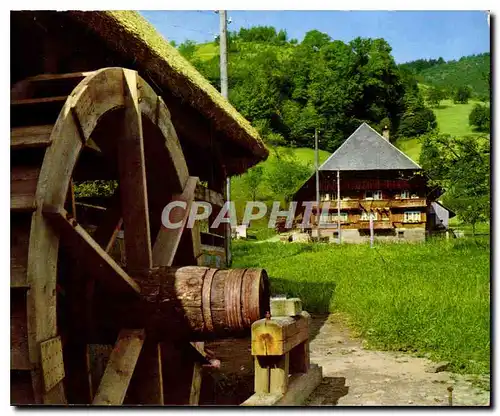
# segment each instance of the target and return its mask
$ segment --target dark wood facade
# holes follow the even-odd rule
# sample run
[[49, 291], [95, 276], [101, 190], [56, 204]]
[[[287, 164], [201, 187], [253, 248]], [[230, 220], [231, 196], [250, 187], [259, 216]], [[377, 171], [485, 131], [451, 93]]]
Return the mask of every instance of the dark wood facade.
[[[319, 179], [320, 207], [316, 201], [316, 183], [314, 174], [297, 192], [293, 200], [298, 202], [295, 220], [295, 226], [316, 235], [318, 229], [322, 238], [338, 239], [338, 211], [340, 203], [340, 231], [342, 242], [361, 242], [370, 236], [370, 215], [373, 219], [374, 238], [419, 241], [424, 239], [427, 232], [435, 226], [429, 223], [430, 204], [438, 198], [441, 191], [428, 185], [428, 179], [423, 170], [367, 125], [362, 125], [345, 143], [350, 140], [357, 141], [351, 148], [341, 150], [345, 154], [334, 153], [319, 169]], [[312, 214], [308, 222], [304, 215], [307, 212], [305, 202], [312, 202]], [[361, 167], [357, 169], [341, 169], [350, 164], [356, 164]], [[337, 171], [339, 175], [340, 198], [337, 198]], [[381, 165], [379, 169], [363, 169], [365, 161], [367, 167]], [[406, 158], [391, 164], [392, 155], [396, 158]], [[376, 153], [383, 152], [383, 157]], [[390, 168], [383, 168], [384, 163]], [[366, 140], [367, 135], [371, 136]]]

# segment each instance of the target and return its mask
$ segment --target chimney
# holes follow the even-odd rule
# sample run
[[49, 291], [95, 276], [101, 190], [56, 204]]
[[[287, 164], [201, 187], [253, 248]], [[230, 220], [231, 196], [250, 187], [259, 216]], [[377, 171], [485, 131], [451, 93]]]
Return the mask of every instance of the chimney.
[[384, 126], [384, 128], [382, 132], [382, 136], [387, 140], [389, 141], [389, 130], [387, 126]]

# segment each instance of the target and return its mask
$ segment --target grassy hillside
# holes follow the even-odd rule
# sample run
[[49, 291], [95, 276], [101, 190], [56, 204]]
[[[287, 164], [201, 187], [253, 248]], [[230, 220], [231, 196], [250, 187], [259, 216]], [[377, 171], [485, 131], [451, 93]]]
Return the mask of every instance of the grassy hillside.
[[[277, 149], [281, 153], [288, 153], [296, 159], [297, 163], [310, 166], [312, 174], [314, 167], [314, 162], [315, 154], [314, 149], [304, 148], [287, 148], [281, 147]], [[231, 179], [232, 189], [232, 197], [231, 199], [235, 201], [237, 208], [237, 212], [240, 213], [248, 197], [242, 184], [244, 174], [240, 176], [236, 176]], [[260, 164], [263, 168], [265, 176], [267, 170], [272, 162], [272, 160], [276, 158], [276, 152], [271, 149], [268, 159]], [[271, 193], [264, 182], [259, 186], [259, 197], [265, 200], [269, 198]], [[330, 155], [330, 153], [319, 149], [319, 164], [323, 163]]]
[[[454, 104], [452, 100], [443, 100], [438, 108], [433, 108], [438, 123], [438, 127], [441, 133], [457, 136], [472, 135], [480, 134], [474, 132], [472, 128], [469, 125], [469, 115], [474, 105], [480, 102], [471, 100], [468, 104]], [[411, 139], [399, 140], [394, 144], [416, 162], [418, 163], [420, 153], [421, 145], [418, 138], [413, 138]]]
[[214, 42], [210, 42], [210, 43], [201, 44], [197, 44], [196, 47], [194, 54], [195, 57], [203, 61], [208, 60], [218, 55], [218, 46]]

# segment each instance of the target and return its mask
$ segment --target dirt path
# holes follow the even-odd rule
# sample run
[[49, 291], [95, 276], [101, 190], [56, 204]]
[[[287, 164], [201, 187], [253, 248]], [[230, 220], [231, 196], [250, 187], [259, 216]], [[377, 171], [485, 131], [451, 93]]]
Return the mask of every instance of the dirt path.
[[[307, 406], [325, 406], [334, 405], [349, 406], [353, 405], [404, 406], [448, 406], [448, 387], [453, 386], [453, 406], [483, 406], [489, 404], [490, 393], [474, 386], [471, 382], [472, 378], [447, 372], [430, 373], [426, 371], [430, 365], [436, 364], [424, 358], [417, 358], [408, 354], [367, 350], [363, 349], [361, 340], [353, 338], [348, 330], [335, 315], [313, 316], [310, 339], [311, 361], [323, 367], [323, 382], [309, 398]], [[204, 393], [202, 390], [202, 404], [236, 405], [241, 403], [253, 393], [253, 368], [249, 339], [217, 341], [209, 344], [209, 348], [213, 350], [222, 363], [221, 370], [204, 379]]]
[[311, 361], [323, 366], [323, 381], [309, 399], [309, 405], [337, 405], [436, 406], [448, 406], [448, 387], [453, 386], [453, 406], [480, 406], [489, 404], [489, 392], [473, 386], [468, 377], [446, 372], [428, 373], [428, 367], [436, 367], [436, 363], [424, 358], [418, 358], [407, 354], [363, 349], [361, 340], [352, 338], [349, 331], [333, 314], [326, 319], [314, 318], [312, 332], [317, 332], [310, 344]]

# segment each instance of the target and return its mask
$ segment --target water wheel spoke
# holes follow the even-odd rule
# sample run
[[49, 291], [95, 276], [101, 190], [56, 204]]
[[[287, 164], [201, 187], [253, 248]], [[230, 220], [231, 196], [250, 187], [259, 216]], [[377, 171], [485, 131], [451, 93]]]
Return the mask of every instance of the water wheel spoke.
[[122, 211], [124, 225], [125, 243], [125, 252], [127, 260], [127, 269], [132, 270], [149, 269], [152, 265], [152, 254], [147, 193], [144, 147], [141, 114], [139, 107], [137, 85], [138, 81], [137, 72], [124, 69], [124, 95], [125, 111], [121, 131], [118, 140], [118, 159], [121, 195]]
[[169, 216], [171, 224], [180, 224], [179, 228], [168, 228], [163, 225], [157, 235], [153, 249], [153, 266], [171, 266], [178, 248], [181, 238], [186, 226], [191, 206], [194, 200], [196, 185], [198, 181], [198, 177], [189, 177], [189, 178], [182, 194], [173, 196], [173, 201], [186, 202], [186, 208], [178, 207], [173, 208]]
[[117, 341], [111, 354], [104, 373], [93, 401], [94, 405], [121, 405], [124, 400], [144, 343], [145, 333], [142, 328], [137, 330], [124, 330], [120, 331]]
[[105, 212], [99, 225], [93, 235], [94, 240], [108, 253], [109, 253], [114, 243], [123, 223], [122, 211], [120, 203], [121, 198], [119, 189], [117, 189], [112, 197], [109, 205]]
[[60, 232], [62, 239], [62, 243], [66, 245], [74, 254], [76, 258], [81, 258], [86, 259], [81, 265], [86, 267], [90, 273], [111, 289], [123, 293], [140, 293], [140, 289], [136, 282], [99, 246], [85, 230], [63, 209], [50, 206], [43, 206], [43, 213]]

